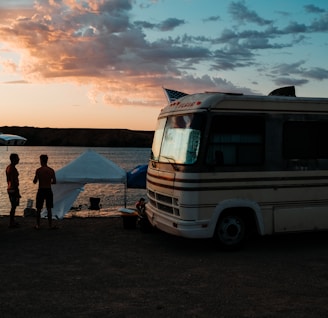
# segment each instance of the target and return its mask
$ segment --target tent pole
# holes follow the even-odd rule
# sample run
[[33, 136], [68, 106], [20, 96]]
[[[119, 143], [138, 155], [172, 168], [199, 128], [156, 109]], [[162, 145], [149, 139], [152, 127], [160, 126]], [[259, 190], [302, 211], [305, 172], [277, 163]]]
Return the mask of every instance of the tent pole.
[[126, 209], [127, 201], [127, 183], [125, 183], [124, 186], [124, 206]]

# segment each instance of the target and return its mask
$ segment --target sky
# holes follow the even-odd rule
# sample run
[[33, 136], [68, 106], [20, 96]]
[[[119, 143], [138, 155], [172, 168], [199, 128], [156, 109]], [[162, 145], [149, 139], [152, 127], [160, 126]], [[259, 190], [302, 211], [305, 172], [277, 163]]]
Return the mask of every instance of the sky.
[[119, 128], [137, 130], [154, 130], [159, 112], [167, 103], [162, 87], [181, 91], [189, 94], [208, 91], [233, 92], [264, 95], [279, 87], [295, 85], [297, 96], [310, 97], [328, 97], [328, 0], [277, 0], [273, 1], [253, 0], [77, 0], [1, 0], [0, 5], [0, 87], [1, 105], [0, 126], [20, 126], [62, 128]]

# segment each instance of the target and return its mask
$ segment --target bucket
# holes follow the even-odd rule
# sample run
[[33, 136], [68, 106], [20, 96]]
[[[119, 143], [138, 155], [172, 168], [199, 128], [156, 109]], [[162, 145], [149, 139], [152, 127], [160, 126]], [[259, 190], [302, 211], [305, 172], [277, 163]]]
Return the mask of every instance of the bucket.
[[27, 202], [27, 206], [25, 207], [31, 209], [33, 206], [33, 200], [32, 199], [28, 199]]

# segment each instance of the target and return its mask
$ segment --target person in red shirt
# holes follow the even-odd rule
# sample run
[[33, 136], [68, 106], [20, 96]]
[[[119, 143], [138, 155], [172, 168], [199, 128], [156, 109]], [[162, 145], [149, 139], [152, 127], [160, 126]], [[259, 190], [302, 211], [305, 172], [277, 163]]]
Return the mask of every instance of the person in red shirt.
[[138, 202], [137, 202], [135, 206], [140, 216], [145, 216], [145, 200], [144, 198], [140, 198]]
[[45, 201], [48, 214], [48, 223], [50, 229], [57, 228], [52, 226], [52, 218], [53, 198], [53, 194], [51, 186], [52, 184], [56, 184], [56, 180], [55, 171], [47, 165], [48, 161], [48, 155], [40, 155], [40, 161], [41, 167], [37, 169], [33, 181], [34, 185], [39, 182], [38, 192], [36, 198], [36, 207], [37, 211], [36, 216], [37, 223], [35, 229], [40, 229], [40, 217], [44, 202]]
[[146, 202], [144, 198], [140, 198], [138, 202], [137, 202], [135, 206], [138, 213], [139, 218], [138, 223], [139, 226], [141, 231], [146, 233], [152, 231], [152, 227], [149, 221], [145, 211], [146, 207]]
[[19, 174], [17, 169], [16, 166], [19, 162], [19, 158], [18, 154], [14, 153], [13, 152], [10, 156], [10, 161], [11, 163], [7, 166], [6, 171], [7, 185], [7, 191], [11, 205], [9, 227], [11, 228], [15, 228], [19, 226], [19, 225], [15, 220], [15, 214], [17, 206], [19, 206], [19, 202], [21, 197], [20, 195], [19, 188]]

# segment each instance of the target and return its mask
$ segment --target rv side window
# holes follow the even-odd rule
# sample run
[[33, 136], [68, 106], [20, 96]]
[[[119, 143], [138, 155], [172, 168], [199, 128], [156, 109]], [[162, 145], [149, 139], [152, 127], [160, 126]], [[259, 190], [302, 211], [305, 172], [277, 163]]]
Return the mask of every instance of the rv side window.
[[291, 121], [284, 124], [283, 137], [283, 155], [285, 159], [328, 159], [328, 122], [308, 121]]
[[213, 165], [231, 166], [252, 165], [258, 165], [262, 164], [264, 160], [265, 120], [263, 116], [231, 115], [218, 115], [213, 118], [211, 125], [206, 163]]

